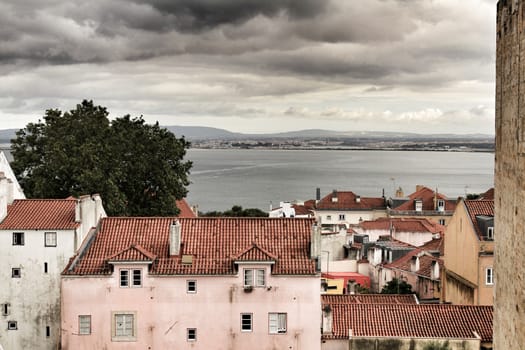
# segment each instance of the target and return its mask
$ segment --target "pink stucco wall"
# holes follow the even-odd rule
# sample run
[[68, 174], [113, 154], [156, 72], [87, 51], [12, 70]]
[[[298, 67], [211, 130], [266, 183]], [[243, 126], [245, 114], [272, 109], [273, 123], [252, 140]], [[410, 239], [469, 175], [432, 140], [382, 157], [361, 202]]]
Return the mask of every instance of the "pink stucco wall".
[[[84, 277], [62, 276], [62, 349], [212, 349], [216, 350], [251, 349], [281, 349], [320, 350], [320, 287], [319, 276], [273, 276], [269, 274], [269, 265], [244, 265], [239, 268], [240, 273], [235, 276], [147, 276], [147, 265], [116, 265], [114, 275], [107, 277]], [[111, 332], [112, 315], [116, 311], [136, 312], [137, 336], [135, 342], [112, 342]], [[242, 269], [251, 267], [266, 268], [266, 288], [255, 288], [249, 294], [243, 290]], [[119, 288], [118, 268], [144, 268], [142, 288]], [[268, 334], [268, 312], [287, 312], [287, 334]], [[91, 335], [79, 335], [78, 315], [91, 315]], [[253, 313], [253, 332], [241, 332], [240, 324], [241, 313]], [[186, 328], [196, 328], [198, 340], [191, 342], [186, 340]], [[186, 283], [188, 279], [197, 281], [197, 292], [193, 294], [186, 292]]]

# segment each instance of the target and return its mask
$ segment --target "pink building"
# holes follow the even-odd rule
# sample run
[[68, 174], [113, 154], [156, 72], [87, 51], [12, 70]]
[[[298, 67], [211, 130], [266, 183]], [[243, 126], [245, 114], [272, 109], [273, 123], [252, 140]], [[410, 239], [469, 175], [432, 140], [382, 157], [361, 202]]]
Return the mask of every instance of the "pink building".
[[316, 263], [320, 253], [320, 231], [311, 219], [228, 218], [105, 218], [64, 271], [62, 278], [62, 345], [63, 349], [225, 349], [320, 349], [320, 281]]

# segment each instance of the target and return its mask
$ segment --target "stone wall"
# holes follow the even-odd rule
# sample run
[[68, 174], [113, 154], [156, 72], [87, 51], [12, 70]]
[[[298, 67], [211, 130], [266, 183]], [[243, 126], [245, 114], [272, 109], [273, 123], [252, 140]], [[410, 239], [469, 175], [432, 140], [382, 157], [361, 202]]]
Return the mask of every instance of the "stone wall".
[[498, 236], [496, 240], [495, 273], [496, 291], [494, 323], [494, 345], [496, 350], [522, 349], [525, 342], [525, 80], [525, 0], [499, 0], [497, 8], [496, 98], [496, 144], [495, 175], [495, 231]]

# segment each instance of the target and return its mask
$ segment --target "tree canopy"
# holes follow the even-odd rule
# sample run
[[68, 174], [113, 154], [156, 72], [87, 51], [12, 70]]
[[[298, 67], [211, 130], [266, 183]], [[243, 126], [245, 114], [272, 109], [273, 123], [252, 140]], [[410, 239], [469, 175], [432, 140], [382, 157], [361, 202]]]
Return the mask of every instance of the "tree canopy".
[[234, 205], [232, 208], [223, 212], [219, 211], [212, 211], [204, 213], [199, 213], [200, 216], [211, 217], [268, 217], [268, 213], [261, 210], [257, 208], [249, 208], [243, 209], [242, 206]]
[[396, 278], [394, 278], [386, 284], [384, 286], [382, 289], [381, 294], [411, 294], [415, 293], [412, 290], [412, 286], [405, 281], [404, 280], [400, 280]]
[[183, 138], [178, 138], [172, 133], [157, 123], [153, 125], [146, 124], [142, 116], [133, 118], [128, 115], [110, 121], [108, 112], [105, 107], [95, 106], [92, 101], [84, 101], [71, 111], [62, 113], [59, 109], [48, 109], [42, 119], [35, 123], [30, 123], [16, 133], [16, 138], [10, 141], [14, 159], [11, 166], [28, 198], [63, 198], [88, 194], [99, 193], [103, 200], [108, 215], [136, 216], [162, 216], [179, 214], [174, 201], [186, 196], [189, 183], [188, 177], [192, 162], [183, 159], [190, 144]]

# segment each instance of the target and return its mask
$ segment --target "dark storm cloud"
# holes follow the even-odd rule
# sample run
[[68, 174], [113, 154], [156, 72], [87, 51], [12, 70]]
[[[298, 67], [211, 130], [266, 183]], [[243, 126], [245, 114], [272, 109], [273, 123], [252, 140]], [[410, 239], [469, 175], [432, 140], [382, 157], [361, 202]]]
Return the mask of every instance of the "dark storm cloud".
[[217, 26], [224, 24], [238, 24], [260, 15], [268, 17], [272, 17], [284, 13], [293, 19], [300, 18], [309, 18], [314, 17], [321, 13], [326, 8], [327, 1], [311, 0], [196, 0], [133, 0], [140, 4], [151, 5], [165, 15], [171, 18], [175, 27], [180, 30], [193, 32], [194, 31], [208, 30]]

